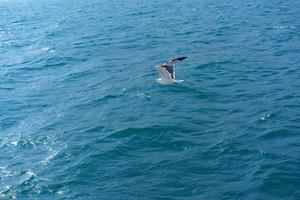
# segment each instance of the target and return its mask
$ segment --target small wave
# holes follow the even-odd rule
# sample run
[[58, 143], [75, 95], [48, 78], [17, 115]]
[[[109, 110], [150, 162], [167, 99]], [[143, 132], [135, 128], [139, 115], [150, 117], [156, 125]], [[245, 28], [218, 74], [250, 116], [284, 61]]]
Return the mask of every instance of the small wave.
[[0, 90], [11, 91], [16, 89], [17, 88], [9, 87], [0, 87]]
[[41, 185], [41, 181], [44, 179], [40, 179], [34, 171], [29, 169], [29, 170], [22, 171], [16, 175], [15, 179], [12, 185], [7, 185], [3, 187], [2, 191], [0, 191], [0, 199], [21, 199], [25, 198], [28, 199], [30, 195], [31, 197], [37, 195], [41, 194], [42, 191], [46, 191], [45, 190], [44, 188], [48, 186], [45, 186]]
[[47, 52], [53, 53], [56, 51], [52, 48], [48, 47], [43, 47], [42, 50], [42, 52], [48, 53]]
[[95, 126], [97, 127], [93, 127], [85, 131], [86, 132], [90, 133], [93, 132], [101, 132], [103, 130], [104, 126]]
[[143, 92], [138, 92], [137, 95], [138, 97], [145, 98], [151, 98], [151, 95], [148, 94]]
[[261, 117], [259, 120], [260, 121], [265, 121], [271, 118], [272, 116], [273, 115], [269, 113], [267, 114], [266, 115]]
[[279, 130], [274, 130], [268, 131], [261, 136], [264, 139], [269, 139], [282, 138], [289, 137], [291, 136], [291, 132], [285, 129], [277, 129]]
[[15, 173], [13, 171], [9, 170], [7, 166], [0, 166], [0, 178], [1, 180], [6, 179], [15, 175]]
[[46, 165], [47, 164], [56, 156], [60, 153], [60, 150], [50, 149], [49, 151], [50, 153], [49, 154], [45, 159], [41, 161], [41, 163]]
[[94, 74], [92, 71], [78, 71], [80, 72], [75, 72], [68, 75], [67, 76], [63, 81], [65, 82], [76, 81], [81, 78], [85, 78], [87, 76]]
[[15, 137], [11, 137], [6, 140], [8, 140], [6, 144], [6, 145], [11, 146], [17, 147], [20, 148], [36, 148], [36, 145], [34, 139], [30, 138], [32, 137], [28, 137], [22, 136], [24, 137], [17, 137], [13, 136]]
[[282, 25], [277, 25], [275, 26], [274, 26], [271, 28], [277, 30], [280, 29], [278, 30], [282, 29], [280, 30], [285, 29], [293, 29], [297, 28], [293, 25], [288, 26]]
[[210, 67], [218, 67], [224, 65], [228, 65], [235, 64], [237, 63], [227, 60], [220, 61], [216, 60], [218, 61], [214, 61], [203, 64], [198, 65], [196, 68], [196, 69], [200, 69]]
[[55, 24], [51, 24], [50, 27], [50, 28], [55, 29], [59, 27], [59, 23], [53, 23]]
[[108, 94], [110, 95], [106, 95], [102, 97], [92, 100], [93, 101], [86, 102], [79, 104], [75, 105], [74, 108], [85, 109], [96, 107], [105, 103], [108, 101], [115, 99], [121, 96], [122, 96], [122, 94], [118, 95], [116, 95]]
[[119, 138], [129, 137], [136, 134], [143, 133], [154, 133], [165, 132], [171, 130], [175, 130], [179, 131], [182, 130], [186, 130], [180, 127], [176, 127], [160, 126], [148, 126], [150, 127], [138, 128], [128, 128], [117, 131], [109, 135], [108, 137]]
[[191, 141], [181, 136], [182, 133], [188, 133], [192, 132], [192, 130], [185, 128], [177, 126], [147, 126], [149, 127], [137, 128], [128, 128], [116, 131], [101, 139], [102, 140], [110, 140], [108, 141], [115, 140], [122, 141], [122, 146], [126, 148], [133, 148], [144, 149], [147, 145], [150, 149], [154, 148], [158, 148], [168, 150], [166, 149], [180, 150], [180, 151], [189, 149], [190, 147], [194, 145]]

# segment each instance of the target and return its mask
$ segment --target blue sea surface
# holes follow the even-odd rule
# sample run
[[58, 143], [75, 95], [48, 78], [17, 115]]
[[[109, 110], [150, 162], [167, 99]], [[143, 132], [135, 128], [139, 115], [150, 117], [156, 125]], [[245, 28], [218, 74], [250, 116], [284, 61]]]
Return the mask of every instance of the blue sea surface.
[[[38, 200], [43, 199], [101, 199], [105, 200], [144, 199], [248, 199], [279, 199], [300, 200], [300, 0], [214, 0], [0, 0], [0, 199]], [[174, 57], [187, 55], [187, 59], [176, 65], [176, 78], [185, 80], [182, 84], [160, 85], [153, 81], [159, 76], [154, 67]]]

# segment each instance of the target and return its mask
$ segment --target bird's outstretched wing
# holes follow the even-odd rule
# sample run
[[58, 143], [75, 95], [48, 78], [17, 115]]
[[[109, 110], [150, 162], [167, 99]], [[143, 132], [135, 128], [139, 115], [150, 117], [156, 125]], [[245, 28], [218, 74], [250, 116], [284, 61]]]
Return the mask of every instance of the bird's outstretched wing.
[[170, 74], [172, 79], [175, 79], [175, 69], [174, 67], [175, 63], [178, 63], [176, 62], [181, 61], [187, 58], [187, 56], [182, 56], [184, 57], [180, 57], [170, 60], [162, 65], [162, 67], [164, 67]]
[[167, 62], [163, 64], [159, 65], [155, 68], [160, 74], [161, 75], [161, 79], [165, 81], [166, 82], [171, 82], [175, 80], [175, 72], [174, 65], [179, 61], [181, 61], [187, 58], [187, 56], [182, 56], [184, 57], [180, 57], [170, 60]]
[[156, 69], [159, 73], [162, 79], [167, 80], [172, 79], [171, 74], [161, 65], [160, 65], [156, 67]]
[[163, 67], [170, 75], [173, 80], [175, 77], [175, 75], [174, 64], [166, 63], [160, 66]]

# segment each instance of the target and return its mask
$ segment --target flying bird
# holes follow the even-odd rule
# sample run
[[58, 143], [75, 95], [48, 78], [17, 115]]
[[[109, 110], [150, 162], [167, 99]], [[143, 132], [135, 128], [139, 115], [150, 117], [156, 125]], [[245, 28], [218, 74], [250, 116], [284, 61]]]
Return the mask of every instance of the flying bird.
[[175, 77], [175, 63], [178, 63], [176, 62], [181, 61], [187, 58], [187, 56], [182, 56], [184, 57], [180, 57], [170, 60], [167, 62], [163, 64], [156, 66], [155, 69], [159, 72], [161, 77], [156, 79], [156, 83], [157, 82], [161, 84], [166, 84], [179, 83], [184, 81], [182, 80], [176, 80]]

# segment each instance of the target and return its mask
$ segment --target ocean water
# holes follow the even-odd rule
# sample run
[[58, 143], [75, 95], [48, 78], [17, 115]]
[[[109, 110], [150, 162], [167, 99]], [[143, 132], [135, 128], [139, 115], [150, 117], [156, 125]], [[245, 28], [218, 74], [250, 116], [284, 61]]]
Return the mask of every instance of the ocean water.
[[[300, 1], [264, 0], [197, 0], [43, 0], [0, 0], [0, 199], [154, 199], [284, 199], [293, 200], [300, 199], [300, 129]], [[185, 55], [189, 58], [176, 66], [177, 78], [185, 80], [182, 84], [163, 86], [153, 80], [159, 76], [153, 67], [172, 58]]]

